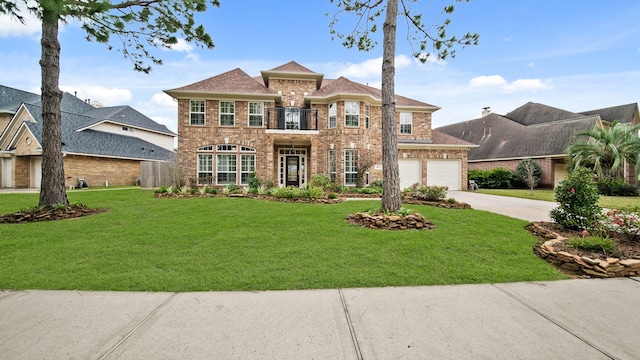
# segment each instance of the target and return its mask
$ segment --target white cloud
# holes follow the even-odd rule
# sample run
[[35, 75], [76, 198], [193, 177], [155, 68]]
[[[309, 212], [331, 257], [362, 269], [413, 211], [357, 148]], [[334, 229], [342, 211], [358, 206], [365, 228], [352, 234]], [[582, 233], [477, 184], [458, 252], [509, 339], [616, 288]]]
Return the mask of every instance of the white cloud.
[[170, 51], [183, 52], [187, 54], [185, 57], [186, 59], [190, 59], [194, 61], [199, 61], [200, 59], [197, 53], [194, 52], [194, 46], [183, 39], [178, 39], [176, 44], [169, 45], [169, 48], [162, 48], [166, 51]]
[[92, 103], [97, 102], [101, 103], [104, 106], [124, 105], [130, 102], [132, 98], [132, 94], [129, 89], [117, 88], [109, 88], [101, 86], [81, 84], [77, 85], [61, 86], [60, 89], [71, 94], [77, 94], [78, 98], [90, 100]]
[[[345, 69], [338, 72], [338, 76], [344, 76], [348, 78], [357, 78], [380, 77], [382, 65], [382, 57], [373, 59], [369, 59], [357, 64], [352, 64], [346, 67]], [[412, 64], [411, 58], [405, 55], [399, 55], [395, 57], [395, 68], [397, 69], [406, 67]]]
[[151, 98], [151, 105], [158, 108], [167, 109], [177, 110], [177, 102], [170, 96], [165, 93], [155, 93]]
[[479, 76], [474, 78], [470, 80], [469, 85], [474, 88], [486, 87], [503, 86], [508, 83], [503, 77], [499, 75], [494, 75], [486, 76], [482, 75], [484, 76]]
[[537, 66], [536, 65], [534, 62], [532, 62], [528, 64], [527, 63], [527, 67], [533, 68]]
[[535, 92], [541, 90], [550, 90], [553, 86], [551, 80], [543, 81], [539, 79], [519, 79], [509, 83], [501, 75], [494, 75], [486, 76], [482, 75], [474, 78], [469, 81], [469, 86], [472, 88], [497, 88], [504, 93], [527, 92]]
[[24, 18], [24, 24], [8, 15], [2, 14], [0, 16], [0, 37], [34, 37], [41, 32], [41, 24], [39, 19], [29, 12], [25, 10], [20, 10], [19, 12]]
[[509, 37], [503, 38], [503, 41], [508, 42], [512, 41], [512, 36], [507, 36]]
[[539, 79], [519, 79], [511, 83], [507, 84], [502, 87], [504, 91], [509, 93], [518, 92], [535, 92], [539, 90], [547, 90], [552, 88], [552, 84], [550, 80], [546, 81], [543, 81]]

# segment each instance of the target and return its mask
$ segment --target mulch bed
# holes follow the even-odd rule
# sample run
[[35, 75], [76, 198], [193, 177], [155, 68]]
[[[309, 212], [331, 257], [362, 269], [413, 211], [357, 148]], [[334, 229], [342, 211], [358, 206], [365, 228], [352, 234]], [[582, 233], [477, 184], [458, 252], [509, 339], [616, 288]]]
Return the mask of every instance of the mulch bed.
[[[640, 242], [630, 241], [613, 238], [617, 248], [611, 253], [594, 252], [572, 247], [565, 244], [558, 244], [553, 247], [559, 251], [564, 251], [571, 254], [597, 259], [605, 260], [609, 257], [614, 257], [622, 260], [627, 259], [640, 259]], [[582, 237], [581, 232], [572, 230], [560, 229], [555, 222], [536, 222], [536, 224], [549, 232], [549, 234], [544, 234], [533, 231], [531, 227], [528, 229], [541, 240], [536, 246], [540, 246], [543, 242], [552, 238], [550, 234], [554, 233], [568, 239], [574, 237]]]
[[36, 209], [31, 209], [9, 214], [4, 214], [0, 215], [0, 223], [23, 223], [41, 221], [45, 221], [71, 219], [95, 214], [107, 211], [107, 209], [94, 209], [81, 204], [71, 204], [65, 207], [47, 207]]

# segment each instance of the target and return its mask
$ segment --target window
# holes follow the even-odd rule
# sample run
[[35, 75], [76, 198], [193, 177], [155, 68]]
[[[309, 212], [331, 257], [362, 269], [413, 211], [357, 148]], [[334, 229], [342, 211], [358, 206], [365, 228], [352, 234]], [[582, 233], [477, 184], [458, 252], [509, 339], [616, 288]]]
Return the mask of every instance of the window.
[[365, 105], [365, 128], [370, 128], [370, 105], [366, 104]]
[[332, 103], [330, 104], [329, 105], [329, 128], [336, 128], [337, 122], [337, 105], [336, 103]]
[[228, 184], [236, 184], [237, 172], [237, 154], [217, 154], [216, 171], [217, 180], [217, 184], [225, 185]]
[[347, 101], [345, 104], [345, 126], [351, 127], [355, 127], [359, 126], [359, 102], [351, 102]]
[[241, 179], [240, 183], [243, 185], [249, 185], [249, 178], [251, 173], [255, 172], [255, 154], [241, 154]]
[[202, 185], [205, 184], [211, 184], [213, 176], [213, 154], [198, 154], [198, 162], [197, 166], [198, 184]]
[[205, 125], [205, 100], [190, 100], [190, 125]]
[[336, 154], [335, 150], [329, 150], [328, 157], [328, 170], [330, 177], [332, 181], [335, 181], [336, 177], [337, 170], [336, 161]]
[[356, 185], [357, 175], [357, 158], [358, 150], [354, 149], [346, 149], [344, 153], [344, 167], [345, 181], [345, 185], [349, 186], [352, 185]]
[[300, 109], [295, 107], [287, 107], [285, 110], [285, 129], [290, 130], [299, 130], [300, 128]]
[[255, 102], [249, 102], [249, 127], [263, 127], [263, 103]]
[[235, 122], [235, 103], [231, 101], [220, 101], [220, 126], [234, 126]]
[[400, 134], [412, 134], [412, 113], [400, 113]]

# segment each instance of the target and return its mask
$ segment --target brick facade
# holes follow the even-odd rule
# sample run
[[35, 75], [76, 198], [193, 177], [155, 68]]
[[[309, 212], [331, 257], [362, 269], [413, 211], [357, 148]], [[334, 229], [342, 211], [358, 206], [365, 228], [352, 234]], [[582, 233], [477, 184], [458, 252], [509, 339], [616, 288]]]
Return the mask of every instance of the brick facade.
[[71, 155], [67, 155], [64, 160], [65, 186], [77, 186], [78, 182], [78, 178], [84, 178], [90, 187], [104, 187], [108, 181], [109, 186], [122, 186], [135, 185], [136, 178], [140, 176], [140, 161], [132, 160]]
[[[365, 92], [372, 90], [342, 78], [329, 83], [328, 88], [341, 80], [345, 87], [326, 94], [320, 90], [321, 74], [271, 71], [262, 75], [267, 77], [265, 90], [256, 89], [255, 78], [251, 78], [237, 70], [219, 75], [220, 83], [214, 83], [215, 77], [182, 88], [165, 91], [178, 100], [178, 156], [182, 175], [189, 183], [210, 182], [214, 185], [221, 185], [225, 182], [218, 182], [217, 156], [228, 152], [227, 147], [217, 145], [236, 145], [237, 167], [236, 179], [240, 178], [240, 155], [245, 153], [240, 147], [255, 149], [255, 172], [261, 179], [277, 179], [281, 187], [286, 185], [283, 175], [285, 157], [299, 157], [299, 166], [302, 176], [298, 184], [303, 187], [313, 174], [330, 174], [329, 153], [335, 152], [335, 182], [340, 185], [345, 185], [345, 150], [358, 150], [359, 161], [369, 156], [371, 165], [369, 172], [369, 181], [382, 180], [382, 171], [373, 170], [382, 164], [382, 125], [381, 102], [376, 96]], [[468, 145], [438, 147], [432, 142], [431, 113], [438, 108], [427, 104], [413, 101], [409, 104], [396, 107], [396, 128], [399, 143], [418, 144], [403, 152], [413, 157], [424, 159], [460, 159], [462, 176], [466, 179]], [[269, 110], [277, 107], [307, 109], [317, 112], [317, 127], [315, 117], [311, 120], [308, 129], [293, 130], [277, 129], [277, 121]], [[192, 100], [205, 100], [205, 125], [190, 125], [190, 105]], [[264, 103], [263, 127], [250, 127], [248, 110], [250, 101]], [[233, 101], [235, 110], [234, 126], [221, 126], [219, 122], [220, 112], [220, 101]], [[198, 180], [198, 154], [211, 154], [213, 179], [209, 180], [208, 176]], [[347, 102], [358, 102], [358, 126], [345, 123]], [[412, 115], [411, 134], [400, 134], [400, 115], [409, 111]], [[335, 105], [336, 112], [335, 127], [330, 128], [329, 108]], [[427, 180], [426, 166], [423, 166], [423, 184]], [[234, 89], [227, 92], [221, 90], [224, 85]], [[256, 93], [239, 93], [250, 88]], [[466, 190], [466, 181], [461, 181], [460, 187]], [[213, 89], [208, 93], [206, 87]], [[366, 120], [367, 108], [369, 116]]]

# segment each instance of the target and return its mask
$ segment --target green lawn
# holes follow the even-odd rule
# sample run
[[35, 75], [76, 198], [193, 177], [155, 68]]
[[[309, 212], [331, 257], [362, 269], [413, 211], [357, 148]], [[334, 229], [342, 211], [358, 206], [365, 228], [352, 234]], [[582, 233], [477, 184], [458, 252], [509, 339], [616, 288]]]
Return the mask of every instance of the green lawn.
[[[481, 194], [482, 193], [497, 195], [531, 199], [555, 202], [555, 194], [554, 190], [534, 190], [533, 197], [529, 190], [515, 189], [480, 189]], [[640, 208], [640, 197], [625, 197], [601, 196], [599, 203], [601, 207], [612, 209], [622, 209], [634, 211], [638, 211]]]
[[[561, 279], [566, 277], [531, 252], [536, 239], [523, 228], [527, 222], [481, 211], [442, 209], [433, 207], [412, 205], [407, 207], [421, 213], [438, 227], [434, 230], [386, 231], [365, 229], [343, 221], [348, 214], [379, 207], [379, 201], [356, 201], [331, 205], [286, 203], [237, 198], [205, 198], [155, 199], [152, 191], [132, 190], [102, 191], [90, 190], [69, 192], [70, 201], [94, 207], [109, 208], [108, 212], [77, 219], [24, 224], [0, 224], [0, 289], [63, 289], [153, 291], [254, 290], [365, 287], [533, 281]], [[30, 207], [37, 203], [38, 194], [1, 194], [0, 213], [7, 213]]]

